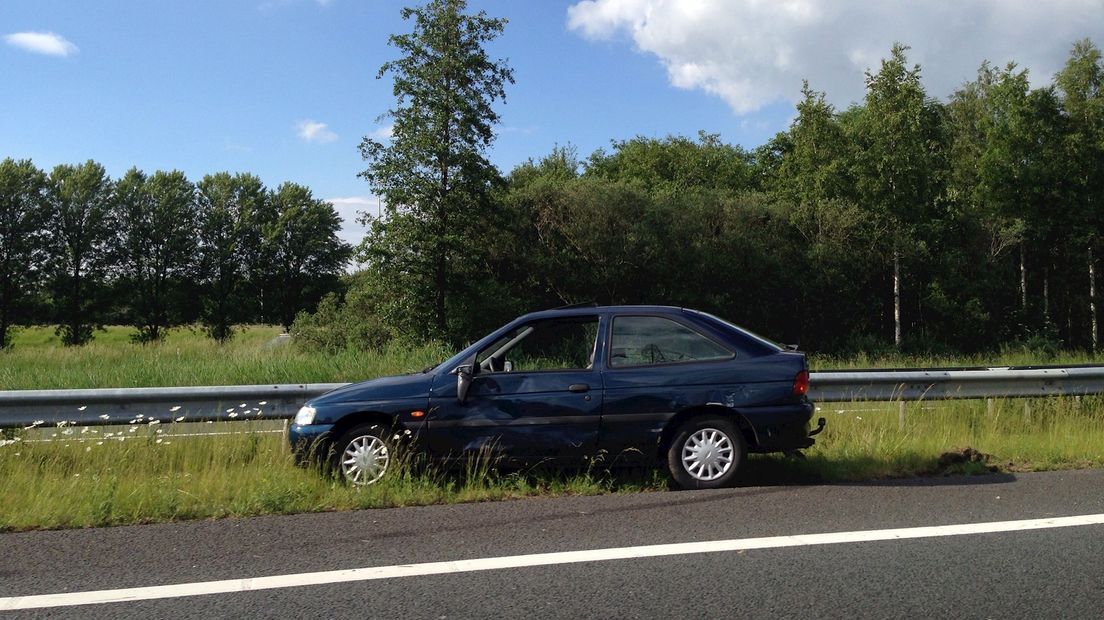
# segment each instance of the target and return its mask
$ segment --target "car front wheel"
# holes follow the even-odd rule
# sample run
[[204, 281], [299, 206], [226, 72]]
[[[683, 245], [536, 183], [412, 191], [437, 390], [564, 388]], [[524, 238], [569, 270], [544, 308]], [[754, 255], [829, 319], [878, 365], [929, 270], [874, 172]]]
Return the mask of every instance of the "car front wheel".
[[688, 420], [677, 429], [667, 452], [667, 464], [675, 484], [681, 489], [710, 489], [730, 486], [734, 481], [738, 471], [746, 460], [746, 446], [742, 435], [731, 418], [716, 416], [703, 416]]
[[332, 468], [351, 484], [358, 486], [370, 485], [382, 479], [387, 473], [394, 460], [394, 448], [389, 429], [379, 424], [368, 424], [355, 427], [343, 435], [335, 445]]

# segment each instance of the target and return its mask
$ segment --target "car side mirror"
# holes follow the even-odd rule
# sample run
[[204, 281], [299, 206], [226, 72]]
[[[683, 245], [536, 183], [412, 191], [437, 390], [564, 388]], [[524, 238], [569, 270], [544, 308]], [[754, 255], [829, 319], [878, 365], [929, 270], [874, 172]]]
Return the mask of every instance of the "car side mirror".
[[456, 368], [457, 382], [457, 398], [460, 404], [465, 404], [467, 394], [473, 380], [475, 366], [472, 364], [466, 364]]

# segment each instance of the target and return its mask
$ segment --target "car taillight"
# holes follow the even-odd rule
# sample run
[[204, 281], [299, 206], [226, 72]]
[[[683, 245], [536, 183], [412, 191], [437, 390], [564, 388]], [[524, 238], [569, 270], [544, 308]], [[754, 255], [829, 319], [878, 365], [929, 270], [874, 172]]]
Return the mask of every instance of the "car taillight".
[[797, 374], [794, 381], [792, 392], [794, 396], [803, 396], [807, 394], [809, 386], [809, 380], [810, 376], [808, 370], [803, 370]]

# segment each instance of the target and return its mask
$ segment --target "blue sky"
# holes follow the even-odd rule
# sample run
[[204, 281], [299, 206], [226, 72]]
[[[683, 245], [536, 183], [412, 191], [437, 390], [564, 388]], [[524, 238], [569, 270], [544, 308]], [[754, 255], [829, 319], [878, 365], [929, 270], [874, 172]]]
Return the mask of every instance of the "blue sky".
[[[180, 169], [194, 180], [219, 170], [253, 172], [271, 187], [288, 180], [310, 186], [318, 198], [332, 199], [346, 218], [374, 202], [369, 186], [355, 175], [364, 167], [356, 148], [362, 136], [386, 129], [376, 118], [393, 104], [390, 79], [375, 79], [377, 68], [396, 54], [386, 43], [388, 35], [410, 29], [398, 15], [405, 2], [386, 0], [3, 0], [0, 8], [0, 157], [31, 158], [40, 168], [95, 159], [117, 178], [133, 165], [145, 170]], [[557, 145], [574, 144], [583, 156], [615, 139], [715, 131], [726, 141], [754, 148], [788, 125], [803, 77], [840, 107], [862, 98], [863, 70], [876, 64], [895, 39], [911, 44], [932, 95], [943, 97], [971, 76], [982, 59], [1020, 61], [1043, 84], [1059, 68], [1073, 40], [1086, 36], [1104, 44], [1104, 1], [1057, 0], [1043, 8], [1015, 0], [896, 2], [790, 0], [766, 3], [749, 0], [471, 0], [471, 9], [510, 19], [504, 35], [490, 47], [493, 55], [509, 59], [518, 82], [508, 89], [499, 136], [489, 158], [504, 171]], [[357, 227], [348, 220], [347, 239], [359, 239]]]

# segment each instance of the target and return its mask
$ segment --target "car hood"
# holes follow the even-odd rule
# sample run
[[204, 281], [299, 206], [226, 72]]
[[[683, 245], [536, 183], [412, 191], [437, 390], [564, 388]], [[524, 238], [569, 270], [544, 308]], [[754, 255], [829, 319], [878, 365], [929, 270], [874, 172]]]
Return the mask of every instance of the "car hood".
[[314, 405], [323, 405], [350, 402], [374, 401], [428, 396], [433, 376], [432, 374], [415, 374], [384, 377], [344, 386], [326, 393], [311, 400], [309, 404]]

